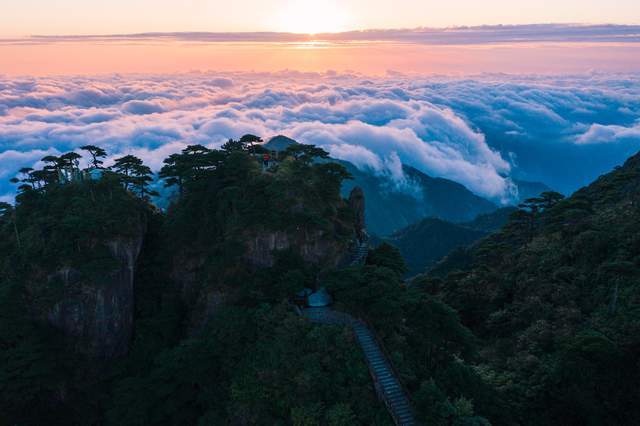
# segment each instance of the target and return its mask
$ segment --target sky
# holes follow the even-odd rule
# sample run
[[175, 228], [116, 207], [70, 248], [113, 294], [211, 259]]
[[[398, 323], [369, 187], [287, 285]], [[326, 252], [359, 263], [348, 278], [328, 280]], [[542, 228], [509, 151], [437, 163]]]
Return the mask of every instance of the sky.
[[130, 153], [140, 156], [156, 171], [164, 158], [194, 142], [217, 148], [224, 141], [250, 132], [266, 138], [282, 133], [303, 142], [315, 144], [369, 172], [389, 178], [396, 188], [409, 188], [399, 163], [409, 164], [430, 175], [459, 181], [475, 193], [502, 205], [515, 200], [513, 179], [539, 181], [568, 194], [603, 174], [640, 149], [640, 1], [633, 0], [472, 0], [325, 0], [180, 0], [0, 0], [0, 200], [11, 201], [15, 190], [8, 181], [21, 166], [39, 167], [42, 156], [63, 153], [89, 143], [103, 146], [114, 157]]
[[393, 28], [440, 27], [493, 24], [571, 23], [599, 23], [640, 24], [640, 3], [636, 0], [449, 0], [268, 0], [109, 0], [3, 0], [0, 4], [0, 36], [52, 35], [69, 34], [110, 34], [152, 32], [197, 31], [213, 32], [264, 31], [313, 33], [352, 30]]
[[640, 70], [640, 3], [636, 0], [447, 0], [322, 0], [109, 0], [0, 0], [0, 75], [79, 75], [115, 73], [169, 73], [199, 71], [247, 71], [268, 72], [291, 69], [307, 72], [354, 71], [375, 75], [396, 71], [407, 73], [465, 75], [484, 72], [525, 73], [576, 73], [593, 71], [620, 72]]

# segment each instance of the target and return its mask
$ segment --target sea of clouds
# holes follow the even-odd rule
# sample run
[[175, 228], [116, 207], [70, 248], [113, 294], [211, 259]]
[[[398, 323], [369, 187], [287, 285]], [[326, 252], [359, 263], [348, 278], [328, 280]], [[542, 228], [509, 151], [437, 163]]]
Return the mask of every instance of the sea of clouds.
[[402, 162], [429, 174], [458, 181], [479, 195], [505, 204], [515, 198], [511, 178], [541, 181], [563, 192], [571, 192], [618, 164], [640, 148], [640, 74], [593, 74], [574, 76], [530, 76], [484, 75], [466, 78], [412, 76], [391, 72], [385, 78], [369, 78], [361, 75], [330, 72], [316, 74], [283, 71], [278, 73], [194, 73], [175, 75], [112, 75], [97, 77], [0, 77], [0, 198], [10, 201], [14, 190], [8, 181], [21, 166], [38, 166], [42, 156], [74, 150], [88, 143], [104, 147], [112, 158], [129, 153], [140, 156], [156, 171], [164, 158], [191, 143], [219, 147], [226, 139], [252, 133], [268, 138], [282, 133], [301, 142], [320, 145], [335, 157], [353, 162], [358, 168], [402, 182]]

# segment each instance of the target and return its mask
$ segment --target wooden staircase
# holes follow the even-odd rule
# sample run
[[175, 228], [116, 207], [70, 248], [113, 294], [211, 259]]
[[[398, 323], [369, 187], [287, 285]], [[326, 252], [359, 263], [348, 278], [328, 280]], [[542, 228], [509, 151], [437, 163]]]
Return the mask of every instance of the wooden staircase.
[[363, 321], [355, 319], [348, 314], [335, 311], [327, 307], [321, 308], [307, 308], [302, 311], [302, 315], [312, 322], [322, 324], [347, 326], [351, 327], [363, 352], [379, 398], [384, 402], [395, 424], [399, 426], [411, 426], [417, 424], [411, 406], [410, 401], [391, 365], [381, 348], [372, 332]]

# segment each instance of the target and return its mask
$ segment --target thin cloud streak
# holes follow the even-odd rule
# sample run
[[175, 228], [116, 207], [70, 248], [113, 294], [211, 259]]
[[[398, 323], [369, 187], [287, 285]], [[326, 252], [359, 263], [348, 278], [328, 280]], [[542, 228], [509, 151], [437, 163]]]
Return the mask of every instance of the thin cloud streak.
[[403, 29], [389, 30], [369, 30], [314, 34], [300, 34], [281, 32], [163, 32], [131, 34], [96, 35], [37, 35], [21, 38], [8, 38], [0, 39], [0, 44], [99, 43], [107, 43], [140, 42], [144, 43], [165, 42], [222, 43], [248, 42], [257, 43], [305, 43], [313, 41], [339, 43], [365, 43], [384, 42], [435, 45], [467, 45], [533, 43], [541, 42], [550, 43], [640, 43], [640, 25], [616, 25], [536, 24], [534, 25], [508, 25], [465, 27]]

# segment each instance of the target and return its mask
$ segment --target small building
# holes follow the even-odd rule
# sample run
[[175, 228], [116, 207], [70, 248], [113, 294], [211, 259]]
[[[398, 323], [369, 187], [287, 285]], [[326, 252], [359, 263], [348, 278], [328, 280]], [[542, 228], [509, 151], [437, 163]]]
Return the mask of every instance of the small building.
[[262, 154], [261, 161], [262, 159], [262, 167], [264, 171], [265, 171], [278, 164], [277, 159], [277, 153], [273, 152]]
[[306, 288], [299, 292], [295, 294], [295, 300], [296, 304], [301, 305], [307, 307], [325, 307], [331, 305], [333, 301], [332, 298], [326, 289], [327, 288], [321, 288], [314, 292], [314, 291], [308, 288]]
[[332, 298], [324, 287], [318, 290], [307, 297], [307, 305], [310, 307], [324, 307], [328, 306], [332, 304]]

